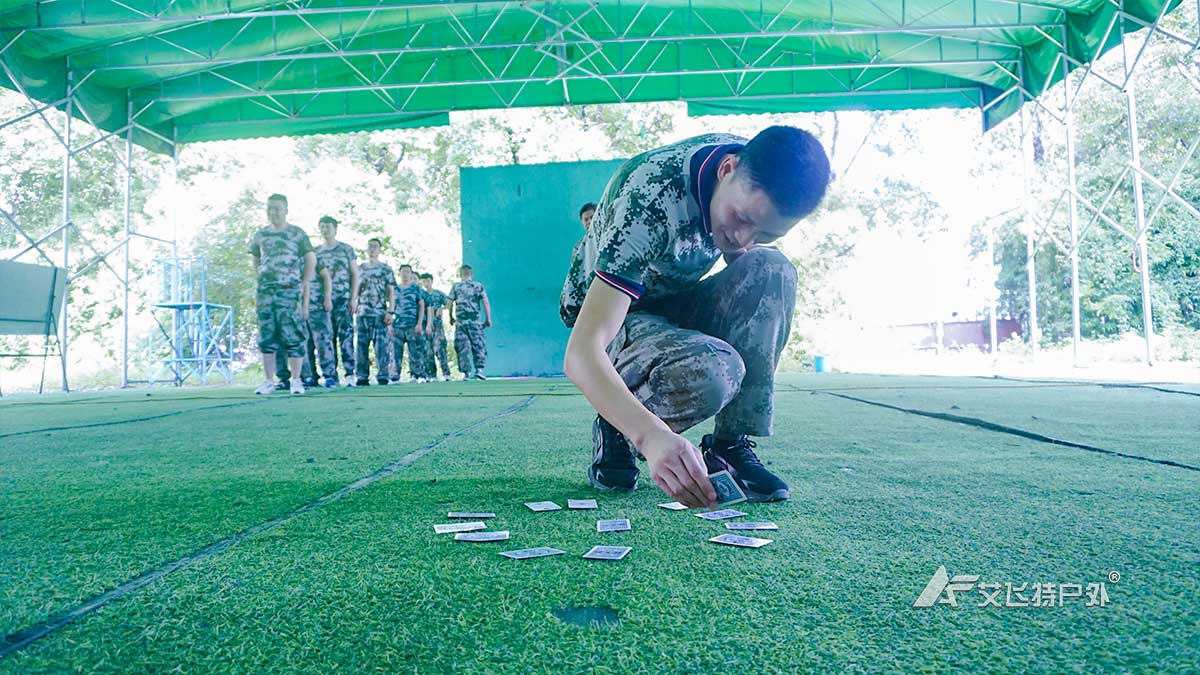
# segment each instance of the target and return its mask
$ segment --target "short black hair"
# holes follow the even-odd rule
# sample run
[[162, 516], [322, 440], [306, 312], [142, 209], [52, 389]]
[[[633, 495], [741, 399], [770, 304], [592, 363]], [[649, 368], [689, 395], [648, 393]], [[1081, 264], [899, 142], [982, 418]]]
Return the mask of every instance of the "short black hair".
[[830, 162], [819, 140], [809, 132], [794, 127], [778, 125], [763, 129], [737, 153], [739, 173], [744, 169], [752, 185], [764, 190], [782, 216], [802, 218], [816, 209], [824, 195], [830, 182]]
[[336, 219], [331, 216], [326, 215], [319, 218], [319, 225], [325, 223], [331, 223], [336, 230], [339, 224], [339, 223]]
[[461, 273], [463, 271], [469, 271], [467, 272], [473, 271], [473, 269], [470, 265], [466, 264], [462, 264], [459, 268], [459, 272]]
[[432, 280], [434, 276], [430, 273], [420, 273], [419, 278], [423, 280], [428, 279]]
[[288, 200], [286, 196], [282, 194], [278, 193], [274, 193], [268, 197], [267, 202], [276, 201], [281, 201], [286, 207], [288, 204]]
[[412, 266], [411, 265], [406, 263], [407, 264], [402, 264], [397, 268], [399, 269], [403, 269], [407, 268], [411, 270], [412, 270]]
[[581, 216], [585, 213], [589, 211], [595, 211], [597, 207], [595, 203], [589, 202], [584, 204], [581, 208], [579, 212], [579, 216]]
[[382, 249], [382, 241], [378, 238], [372, 238], [368, 240], [368, 247], [371, 243], [375, 243], [378, 244]]

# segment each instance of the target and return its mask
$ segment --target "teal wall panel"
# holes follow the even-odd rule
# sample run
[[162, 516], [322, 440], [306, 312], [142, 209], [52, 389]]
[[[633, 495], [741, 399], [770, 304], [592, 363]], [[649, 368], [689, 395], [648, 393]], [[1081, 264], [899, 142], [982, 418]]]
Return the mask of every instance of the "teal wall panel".
[[559, 319], [558, 302], [574, 245], [584, 235], [577, 214], [583, 203], [598, 201], [603, 189], [623, 160], [615, 160], [461, 169], [463, 260], [474, 268], [475, 278], [486, 286], [496, 324], [487, 332], [489, 361], [486, 371], [490, 375], [560, 375], [569, 331]]

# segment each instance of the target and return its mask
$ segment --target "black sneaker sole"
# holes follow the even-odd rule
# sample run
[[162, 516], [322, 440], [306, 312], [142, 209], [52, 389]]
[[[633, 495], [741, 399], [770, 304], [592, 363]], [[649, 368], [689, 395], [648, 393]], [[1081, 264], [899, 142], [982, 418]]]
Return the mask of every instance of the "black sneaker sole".
[[631, 492], [637, 490], [637, 481], [635, 480], [632, 486], [612, 486], [602, 483], [595, 475], [595, 466], [589, 466], [588, 473], [588, 480], [590, 485], [597, 490], [603, 492]]
[[769, 494], [756, 493], [742, 485], [749, 502], [761, 503], [766, 502], [776, 502], [785, 501], [790, 499], [790, 494], [788, 489], [784, 488], [779, 489]]

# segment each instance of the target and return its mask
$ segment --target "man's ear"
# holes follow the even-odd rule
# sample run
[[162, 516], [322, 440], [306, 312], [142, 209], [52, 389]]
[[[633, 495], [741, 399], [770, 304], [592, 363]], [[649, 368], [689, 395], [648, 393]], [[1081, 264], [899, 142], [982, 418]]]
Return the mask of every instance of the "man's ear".
[[727, 175], [732, 174], [737, 167], [739, 160], [737, 156], [733, 154], [727, 154], [720, 162], [717, 169], [717, 176], [718, 180], [723, 180]]

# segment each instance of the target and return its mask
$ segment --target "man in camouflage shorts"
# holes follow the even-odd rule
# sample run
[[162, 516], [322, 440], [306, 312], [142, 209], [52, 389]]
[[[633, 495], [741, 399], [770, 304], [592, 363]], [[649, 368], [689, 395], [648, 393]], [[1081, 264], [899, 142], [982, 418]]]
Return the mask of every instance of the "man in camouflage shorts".
[[426, 316], [425, 327], [427, 364], [426, 369], [426, 375], [431, 380], [436, 379], [438, 365], [440, 365], [443, 381], [448, 381], [450, 377], [447, 352], [447, 344], [442, 317], [442, 312], [448, 301], [447, 295], [441, 291], [433, 288], [433, 279], [432, 274], [424, 273], [420, 275], [422, 286], [426, 293]]
[[[448, 297], [449, 305], [450, 323], [456, 327], [454, 340], [458, 365], [465, 379], [474, 379], [487, 380], [484, 372], [487, 356], [486, 339], [484, 330], [492, 325], [492, 314], [490, 304], [484, 286], [473, 278], [473, 271], [470, 265], [463, 264], [459, 269], [460, 281], [453, 285]], [[481, 318], [481, 305], [483, 314]]]
[[381, 241], [375, 237], [368, 241], [368, 262], [359, 267], [358, 290], [359, 311], [357, 327], [356, 385], [361, 386], [369, 385], [370, 347], [374, 344], [376, 360], [376, 382], [381, 385], [387, 385], [391, 358], [391, 341], [388, 330], [393, 320], [392, 313], [395, 303], [395, 277], [391, 267], [379, 259], [382, 247]]
[[[789, 336], [795, 302], [797, 271], [782, 252], [764, 245], [783, 236], [820, 203], [829, 182], [829, 161], [820, 143], [810, 133], [778, 125], [764, 130], [752, 140], [721, 134], [699, 136], [638, 155], [621, 166], [606, 187], [586, 236], [576, 245], [560, 302], [560, 315], [571, 331], [563, 368], [599, 413], [593, 425], [593, 460], [588, 472], [589, 482], [599, 490], [633, 490], [638, 479], [637, 455], [645, 455], [655, 484], [688, 507], [713, 506], [717, 496], [707, 475], [728, 469], [753, 501], [777, 501], [789, 498], [788, 486], [758, 460], [751, 437], [772, 434], [774, 370]], [[695, 448], [680, 433], [715, 415], [715, 430]], [[720, 257], [727, 263], [722, 271], [704, 278]]]
[[[267, 215], [270, 226], [256, 232], [249, 248], [257, 274], [256, 310], [259, 328], [259, 348], [262, 354], [265, 381], [255, 393], [263, 395], [275, 392], [275, 354], [281, 351], [286, 355], [293, 373], [300, 373], [307, 336], [304, 324], [307, 320], [309, 307], [309, 283], [313, 278], [316, 260], [308, 235], [298, 227], [287, 223], [288, 204], [285, 196], [276, 193], [267, 199]], [[304, 394], [304, 388], [298, 379], [293, 379], [290, 387], [292, 394]]]

